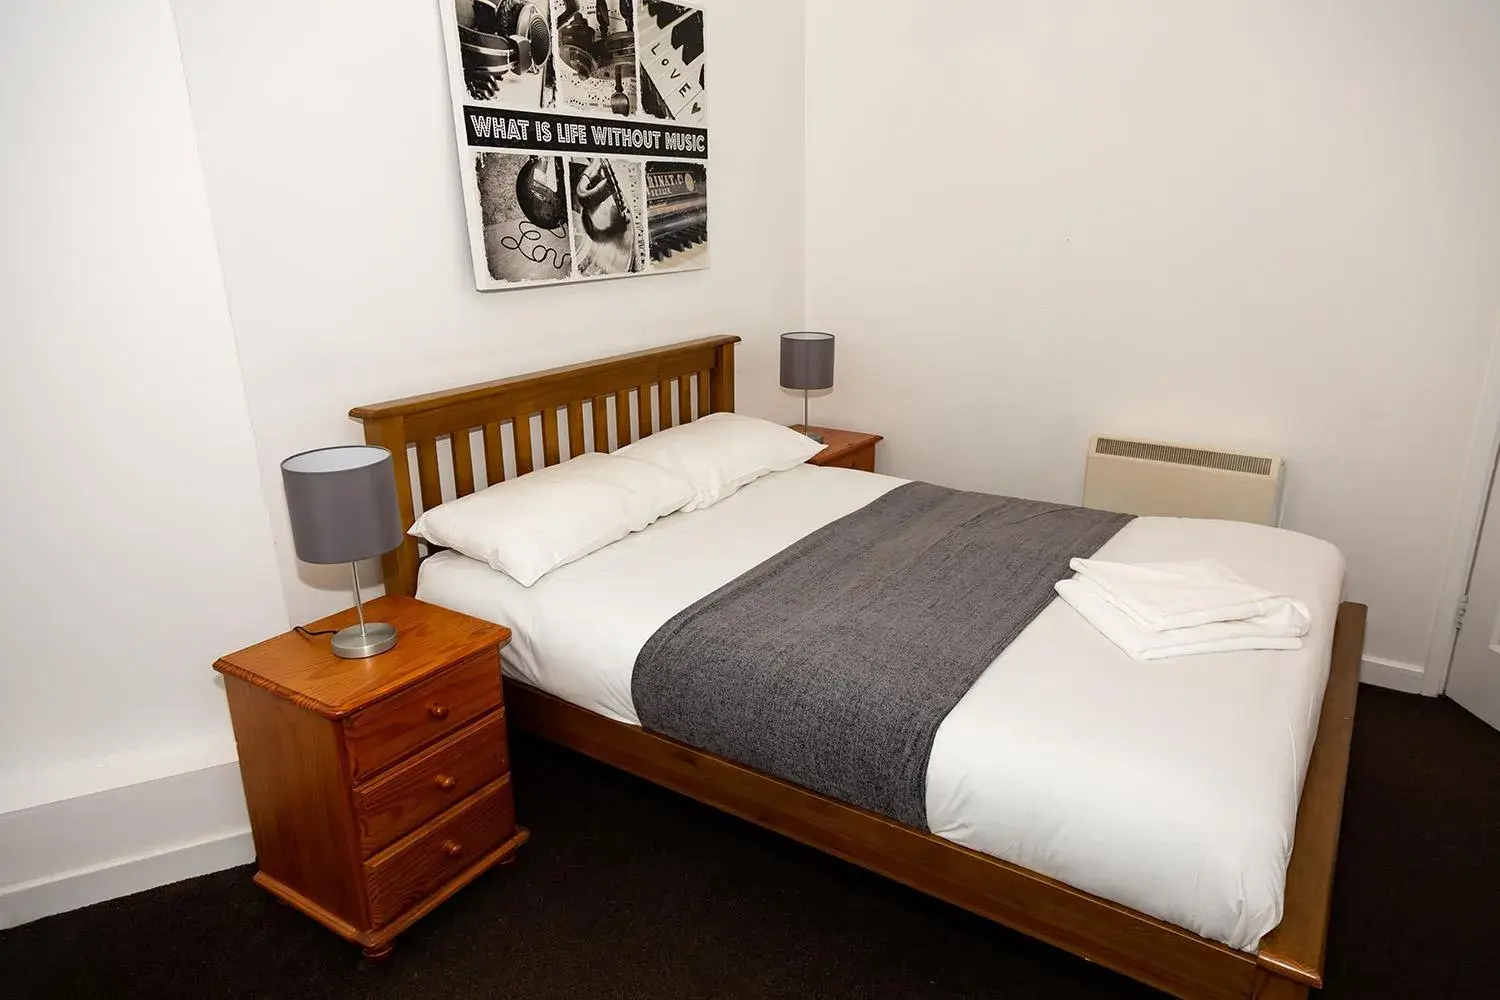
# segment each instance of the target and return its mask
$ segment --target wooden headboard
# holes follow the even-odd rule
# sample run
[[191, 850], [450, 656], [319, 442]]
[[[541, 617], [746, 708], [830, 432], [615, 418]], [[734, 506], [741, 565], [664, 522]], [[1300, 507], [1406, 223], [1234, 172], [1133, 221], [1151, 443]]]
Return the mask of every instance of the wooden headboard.
[[[711, 413], [734, 410], [734, 346], [741, 338], [726, 334], [520, 376], [356, 408], [349, 415], [364, 424], [366, 442], [388, 448], [394, 456], [399, 508], [403, 529], [411, 527], [420, 511], [538, 468], [555, 465], [568, 458], [590, 451], [608, 452], [659, 431]], [[382, 557], [386, 593], [414, 596], [422, 551], [417, 540], [407, 536], [401, 547]]]

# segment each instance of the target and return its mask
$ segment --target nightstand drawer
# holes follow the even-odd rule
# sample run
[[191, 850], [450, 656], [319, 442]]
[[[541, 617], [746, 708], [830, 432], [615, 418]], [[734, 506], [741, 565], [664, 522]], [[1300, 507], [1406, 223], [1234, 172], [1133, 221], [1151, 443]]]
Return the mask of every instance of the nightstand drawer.
[[504, 710], [489, 714], [477, 722], [354, 790], [354, 802], [363, 856], [369, 856], [505, 774], [509, 765]]
[[830, 428], [812, 428], [816, 433], [820, 434], [824, 442], [824, 448], [809, 460], [809, 464], [823, 467], [842, 468], [872, 473], [876, 471], [876, 447], [883, 439], [880, 435]]
[[826, 467], [843, 468], [868, 472], [875, 472], [874, 450], [872, 446], [822, 464]]
[[346, 740], [352, 780], [358, 782], [501, 704], [501, 686], [498, 648], [480, 653], [439, 674], [350, 716], [345, 722]]
[[514, 804], [509, 776], [486, 787], [433, 822], [364, 864], [371, 918], [375, 926], [385, 924], [435, 892], [466, 869], [478, 863], [515, 832]]

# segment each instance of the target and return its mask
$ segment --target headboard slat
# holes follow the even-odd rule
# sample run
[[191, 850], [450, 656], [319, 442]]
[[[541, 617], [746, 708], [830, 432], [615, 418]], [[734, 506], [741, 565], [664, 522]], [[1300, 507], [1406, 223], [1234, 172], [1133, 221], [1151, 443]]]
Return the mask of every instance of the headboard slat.
[[591, 403], [593, 428], [594, 450], [600, 453], [610, 453], [608, 418], [604, 396], [594, 396]]
[[[535, 468], [532, 415], [542, 417], [542, 463], [552, 466], [561, 460], [559, 420], [566, 414], [570, 458], [586, 448], [584, 402], [592, 407], [594, 450], [611, 452], [608, 405], [615, 407], [615, 447], [624, 447], [634, 438], [630, 395], [637, 394], [641, 437], [672, 425], [670, 384], [678, 384], [677, 423], [734, 408], [734, 345], [740, 338], [728, 335], [696, 340], [575, 365], [356, 408], [349, 414], [364, 424], [367, 442], [388, 448], [394, 456], [399, 510], [404, 528], [414, 523], [416, 513], [443, 503], [439, 439], [450, 438], [454, 487], [460, 497], [473, 491], [476, 482], [471, 429], [482, 428], [486, 484], [495, 485], [506, 479], [504, 425], [512, 424], [515, 475], [530, 473]], [[416, 540], [409, 537], [401, 547], [382, 558], [387, 594], [415, 595], [420, 553]], [[408, 448], [415, 445], [418, 481], [413, 485]], [[697, 377], [696, 408], [692, 383]]]
[[416, 441], [419, 480], [424, 510], [438, 506], [442, 501], [441, 484], [436, 443], [436, 438], [423, 438]]
[[522, 476], [534, 471], [531, 415], [527, 415], [515, 418], [513, 425], [517, 476]]
[[471, 451], [470, 430], [454, 430], [451, 436], [452, 457], [456, 495], [462, 497], [472, 494], [475, 488], [473, 459]]
[[561, 463], [559, 440], [559, 427], [560, 411], [554, 407], [549, 407], [542, 412], [541, 417], [543, 444], [543, 467], [550, 467]]
[[633, 439], [630, 401], [628, 388], [615, 391], [613, 398], [618, 447], [622, 448], [632, 443]]
[[486, 470], [486, 486], [497, 485], [505, 480], [504, 448], [502, 434], [503, 424], [496, 422], [485, 422], [483, 430]]
[[637, 387], [636, 397], [637, 401], [637, 420], [639, 435], [641, 439], [648, 437], [654, 432], [653, 419], [653, 409], [651, 401], [651, 384], [644, 384]]
[[568, 404], [567, 412], [569, 443], [569, 458], [575, 458], [583, 454], [585, 449], [585, 436], [582, 400], [574, 400]]

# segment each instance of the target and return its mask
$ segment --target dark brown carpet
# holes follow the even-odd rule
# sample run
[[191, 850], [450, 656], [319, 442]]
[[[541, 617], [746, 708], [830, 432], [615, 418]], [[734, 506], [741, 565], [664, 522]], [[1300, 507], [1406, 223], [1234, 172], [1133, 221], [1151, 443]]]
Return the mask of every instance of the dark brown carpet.
[[[253, 887], [248, 867], [207, 876], [0, 933], [0, 995], [8, 997], [277, 998], [541, 998], [982, 997], [1115, 1000], [1159, 996], [1116, 975], [664, 791], [543, 743], [516, 741], [517, 801], [535, 836], [514, 868], [489, 874], [415, 927], [385, 965], [368, 965], [355, 950]], [[1500, 736], [1452, 704], [1366, 688], [1361, 691], [1330, 947], [1328, 998], [1487, 998], [1500, 996], [1500, 963], [1493, 962], [1494, 928], [1500, 913]]]

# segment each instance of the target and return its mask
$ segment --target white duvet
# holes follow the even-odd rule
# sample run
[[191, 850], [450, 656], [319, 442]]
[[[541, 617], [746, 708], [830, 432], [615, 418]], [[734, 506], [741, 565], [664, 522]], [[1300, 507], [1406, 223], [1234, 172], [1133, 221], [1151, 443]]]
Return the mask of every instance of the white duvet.
[[[1324, 542], [1291, 532], [1235, 522], [1140, 517], [1099, 551], [1101, 560], [1165, 562], [1212, 556], [1261, 587], [1302, 598], [1312, 611], [1313, 624], [1302, 650], [1225, 653], [1137, 663], [1056, 599], [985, 672], [940, 726], [927, 775], [927, 815], [932, 832], [1240, 949], [1251, 950], [1279, 921], [1299, 795], [1316, 729], [1345, 564], [1338, 550]], [[425, 561], [418, 593], [425, 600], [510, 626], [514, 637], [502, 656], [507, 674], [610, 719], [639, 724], [631, 697], [632, 666], [644, 642], [674, 614], [819, 527], [860, 507], [905, 481], [856, 471], [805, 466], [764, 478], [710, 509], [669, 516], [646, 530], [553, 572], [528, 590], [481, 563], [447, 552]]]

